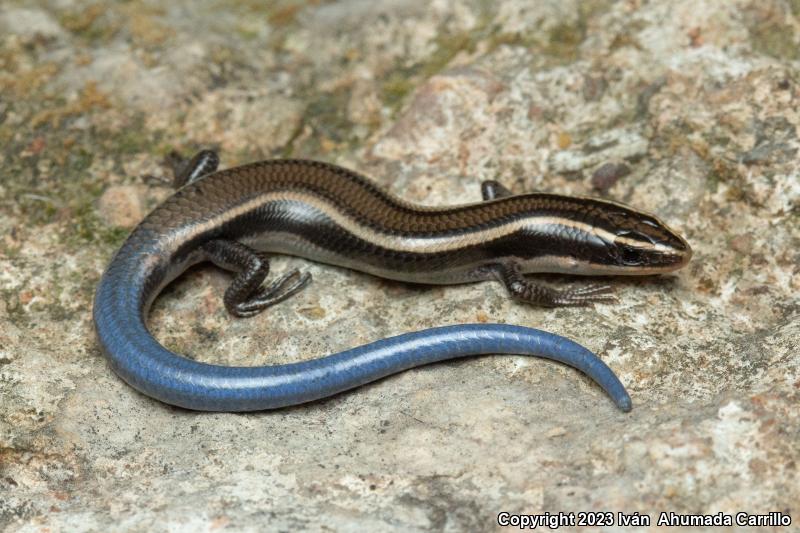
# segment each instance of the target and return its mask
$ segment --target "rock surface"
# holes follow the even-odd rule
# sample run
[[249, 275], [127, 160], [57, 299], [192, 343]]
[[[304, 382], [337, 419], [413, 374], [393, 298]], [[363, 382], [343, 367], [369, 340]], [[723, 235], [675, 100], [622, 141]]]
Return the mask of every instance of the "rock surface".
[[[418, 0], [315, 2], [195, 2], [190, 9], [166, 2], [8, 1], [0, 12], [0, 529], [28, 531], [165, 530], [344, 530], [451, 531], [492, 529], [500, 511], [520, 513], [599, 511], [658, 513], [787, 512], [800, 523], [800, 141], [800, 4], [795, 0], [545, 1], [457, 2]], [[309, 406], [246, 415], [197, 413], [174, 409], [138, 394], [114, 376], [95, 344], [90, 315], [94, 285], [132, 222], [170, 194], [164, 156], [174, 149], [189, 152], [205, 146], [220, 148], [224, 166], [278, 156], [315, 157], [360, 170], [408, 200], [432, 204], [476, 201], [481, 180], [496, 178], [516, 191], [541, 190], [583, 195], [599, 194], [653, 212], [684, 234], [696, 252], [688, 269], [660, 279], [612, 280], [621, 303], [585, 309], [536, 309], [512, 303], [498, 284], [421, 289], [288, 257], [274, 260], [274, 272], [302, 265], [314, 274], [314, 286], [256, 318], [238, 321], [227, 315], [220, 299], [229, 277], [210, 267], [194, 269], [168, 289], [155, 305], [151, 327], [164, 345], [208, 362], [243, 365], [294, 361], [432, 325], [493, 321], [536, 326], [574, 338], [599, 353], [627, 385], [635, 403], [631, 414], [620, 414], [596, 386], [570, 368], [520, 357], [484, 357], [414, 370]], [[591, 176], [609, 162], [629, 169], [596, 187]], [[581, 283], [552, 276], [553, 284]]]

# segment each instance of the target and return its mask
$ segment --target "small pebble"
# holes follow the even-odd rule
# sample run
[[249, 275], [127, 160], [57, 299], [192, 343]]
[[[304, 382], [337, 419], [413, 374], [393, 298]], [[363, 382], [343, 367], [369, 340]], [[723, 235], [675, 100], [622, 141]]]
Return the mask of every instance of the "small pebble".
[[630, 167], [624, 163], [605, 163], [595, 170], [591, 178], [591, 183], [594, 189], [603, 192], [607, 191], [621, 178], [631, 173]]
[[98, 203], [98, 208], [101, 218], [109, 224], [115, 226], [125, 228], [133, 228], [144, 216], [141, 198], [136, 187], [122, 185], [109, 187], [103, 194]]

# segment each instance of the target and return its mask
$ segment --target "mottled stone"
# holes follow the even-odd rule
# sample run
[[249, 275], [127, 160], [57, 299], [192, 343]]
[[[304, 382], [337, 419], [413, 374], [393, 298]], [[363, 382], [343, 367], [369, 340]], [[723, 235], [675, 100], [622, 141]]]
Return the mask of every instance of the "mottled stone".
[[597, 190], [605, 193], [620, 179], [630, 174], [631, 170], [627, 164], [623, 163], [614, 163], [610, 162], [602, 165], [593, 172], [591, 178], [591, 185]]
[[248, 150], [260, 153], [268, 153], [273, 150], [284, 146], [299, 129], [304, 107], [300, 102], [277, 95], [237, 90], [211, 92], [203, 96], [191, 109], [184, 126], [198, 145], [217, 146], [225, 153], [235, 153]]
[[37, 39], [54, 39], [62, 36], [63, 30], [57, 22], [46, 10], [34, 9], [21, 7], [5, 6], [0, 9], [0, 29], [8, 35], [12, 34], [28, 40]]
[[[284, 2], [191, 3], [13, 0], [0, 7], [0, 471], [0, 531], [197, 530], [478, 531], [495, 528], [497, 513], [605, 511], [702, 513], [782, 511], [800, 521], [798, 473], [800, 422], [800, 143], [798, 2], [777, 0], [618, 2], [568, 0]], [[419, 288], [295, 258], [274, 257], [272, 276], [296, 267], [312, 272], [314, 284], [291, 299], [247, 321], [231, 318], [221, 302], [230, 275], [208, 266], [191, 269], [155, 302], [149, 324], [164, 346], [204, 361], [235, 366], [299, 361], [395, 334], [443, 324], [500, 322], [535, 326], [573, 338], [595, 351], [618, 373], [633, 397], [634, 411], [622, 415], [593, 383], [570, 368], [531, 358], [490, 356], [418, 368], [324, 401], [285, 410], [240, 415], [196, 413], [165, 406], [134, 391], [112, 373], [94, 340], [90, 312], [95, 284], [129, 227], [172, 192], [166, 181], [165, 153], [219, 147], [223, 166], [269, 157], [315, 157], [358, 169], [408, 200], [435, 205], [479, 201], [481, 180], [497, 179], [513, 190], [604, 196], [652, 212], [686, 237], [695, 253], [687, 269], [662, 278], [609, 279], [621, 303], [584, 309], [537, 309], [511, 302], [498, 283]], [[589, 283], [555, 276], [544, 280], [557, 285]]]
[[144, 216], [140, 192], [137, 187], [131, 186], [120, 185], [110, 187], [104, 192], [98, 201], [98, 213], [105, 222], [113, 226], [132, 229]]
[[628, 128], [615, 130], [605, 131], [600, 134], [590, 138], [578, 149], [568, 150], [562, 150], [555, 152], [550, 160], [550, 166], [553, 171], [561, 173], [575, 172], [594, 165], [611, 158], [628, 159], [642, 157], [647, 151], [648, 145], [646, 139], [639, 133]]

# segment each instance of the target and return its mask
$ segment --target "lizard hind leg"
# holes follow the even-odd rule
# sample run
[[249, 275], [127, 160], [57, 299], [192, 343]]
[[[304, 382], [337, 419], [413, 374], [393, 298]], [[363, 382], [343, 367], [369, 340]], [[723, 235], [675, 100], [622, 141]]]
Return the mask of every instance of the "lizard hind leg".
[[173, 187], [177, 189], [185, 185], [190, 184], [217, 170], [219, 163], [219, 158], [216, 152], [211, 150], [201, 150], [190, 159], [186, 160], [178, 153], [174, 151], [168, 155], [167, 161], [172, 168], [174, 176]]
[[481, 191], [483, 200], [488, 201], [514, 195], [511, 191], [499, 182], [494, 180], [487, 180], [481, 183]]
[[265, 257], [249, 247], [236, 241], [217, 239], [203, 245], [203, 249], [210, 260], [219, 267], [236, 272], [234, 279], [225, 292], [223, 300], [227, 310], [236, 317], [251, 317], [299, 292], [311, 282], [311, 276], [308, 272], [301, 273], [295, 269], [285, 274], [263, 289], [262, 284], [269, 272], [269, 262]]

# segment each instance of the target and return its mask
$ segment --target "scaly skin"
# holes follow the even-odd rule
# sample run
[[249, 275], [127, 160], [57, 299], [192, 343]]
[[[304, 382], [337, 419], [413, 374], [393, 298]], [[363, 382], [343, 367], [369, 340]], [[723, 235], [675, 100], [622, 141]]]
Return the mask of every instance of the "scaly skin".
[[613, 372], [592, 353], [568, 339], [530, 328], [493, 324], [450, 326], [401, 335], [311, 361], [266, 367], [226, 367], [195, 362], [165, 349], [150, 335], [145, 323], [148, 309], [160, 290], [192, 264], [209, 260], [238, 274], [224, 296], [226, 307], [236, 316], [251, 316], [299, 291], [311, 280], [309, 275], [292, 272], [262, 289], [270, 265], [262, 252], [293, 254], [402, 281], [442, 284], [499, 279], [516, 299], [538, 305], [581, 305], [612, 300], [607, 286], [559, 291], [534, 284], [523, 276], [532, 272], [566, 272], [580, 274], [648, 274], [672, 271], [685, 265], [692, 253], [687, 243], [656, 218], [612, 202], [547, 194], [513, 195], [495, 181], [483, 184], [484, 202], [443, 208], [420, 207], [400, 200], [353, 172], [328, 164], [302, 160], [267, 161], [216, 172], [216, 154], [202, 151], [176, 175], [183, 187], [144, 219], [115, 255], [100, 282], [95, 297], [94, 320], [101, 348], [116, 372], [137, 390], [168, 403], [198, 410], [243, 411], [276, 408], [319, 399], [415, 366], [452, 358], [484, 354], [523, 354], [551, 358], [579, 369], [595, 380], [624, 412], [631, 408], [630, 398]]

